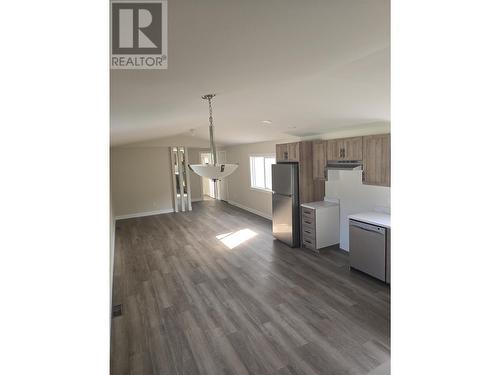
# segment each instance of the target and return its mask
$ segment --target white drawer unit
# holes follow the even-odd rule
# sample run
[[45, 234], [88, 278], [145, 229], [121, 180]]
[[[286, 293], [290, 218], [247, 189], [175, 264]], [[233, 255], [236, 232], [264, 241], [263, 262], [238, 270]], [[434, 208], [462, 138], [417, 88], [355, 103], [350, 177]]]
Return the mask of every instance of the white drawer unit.
[[339, 219], [339, 206], [338, 202], [322, 201], [307, 203], [301, 205], [301, 231], [302, 247], [316, 251], [322, 248], [338, 244], [340, 240]]

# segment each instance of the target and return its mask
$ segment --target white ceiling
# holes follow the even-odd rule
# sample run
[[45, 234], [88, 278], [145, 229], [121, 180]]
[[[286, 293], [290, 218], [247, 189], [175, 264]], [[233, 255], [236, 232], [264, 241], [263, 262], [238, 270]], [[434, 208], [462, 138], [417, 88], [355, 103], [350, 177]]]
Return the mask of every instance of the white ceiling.
[[[215, 92], [214, 116], [217, 143], [228, 144], [248, 143], [280, 139], [292, 135], [305, 136], [330, 132], [338, 128], [368, 123], [390, 121], [390, 4], [388, 0], [214, 0], [168, 0], [168, 52], [169, 64], [167, 70], [111, 70], [111, 144], [118, 145], [184, 133], [194, 128], [197, 136], [208, 137], [207, 103], [200, 98], [203, 94]], [[272, 125], [262, 125], [260, 120], [272, 120]]]

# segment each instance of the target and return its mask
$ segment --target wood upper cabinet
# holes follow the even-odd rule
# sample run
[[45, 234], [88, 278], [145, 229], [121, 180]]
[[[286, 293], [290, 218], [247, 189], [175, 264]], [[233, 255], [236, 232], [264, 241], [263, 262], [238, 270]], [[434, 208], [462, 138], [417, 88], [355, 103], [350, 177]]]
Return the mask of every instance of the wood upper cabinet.
[[[314, 164], [313, 151], [313, 141], [303, 141], [284, 144], [276, 144], [276, 162], [297, 162], [299, 167], [299, 199], [300, 203], [305, 203], [314, 201], [323, 200], [324, 196], [325, 186], [324, 177], [320, 180], [313, 177]], [[318, 168], [319, 164], [315, 167]]]
[[287, 161], [288, 159], [288, 145], [286, 144], [277, 144], [276, 147], [276, 159], [278, 162], [281, 161]]
[[379, 135], [363, 136], [363, 184], [369, 185], [390, 186], [391, 165], [390, 148], [390, 134], [383, 134]]
[[340, 155], [340, 151], [339, 142], [336, 140], [328, 140], [327, 143], [327, 160], [338, 160], [341, 158]]
[[312, 151], [313, 165], [313, 179], [318, 180], [325, 180], [325, 170], [327, 158], [327, 141], [313, 141]]
[[294, 161], [298, 162], [300, 159], [300, 146], [299, 148], [300, 142], [294, 142], [296, 143], [291, 143], [287, 144], [288, 146], [288, 161]]
[[303, 141], [298, 143], [300, 149], [299, 172], [299, 197], [300, 203], [304, 203], [322, 200], [324, 199], [325, 189], [325, 184], [324, 180], [316, 180], [313, 175], [314, 168], [313, 145], [313, 141]]
[[362, 151], [363, 153], [363, 144], [362, 137], [352, 137], [354, 138], [335, 139], [327, 141], [327, 160], [362, 160], [363, 158]]
[[300, 159], [300, 142], [294, 142], [296, 143], [278, 144], [276, 146], [276, 161], [294, 161], [298, 162]]
[[347, 138], [342, 140], [343, 156], [343, 160], [363, 160], [363, 141], [362, 137], [356, 137], [352, 138]]

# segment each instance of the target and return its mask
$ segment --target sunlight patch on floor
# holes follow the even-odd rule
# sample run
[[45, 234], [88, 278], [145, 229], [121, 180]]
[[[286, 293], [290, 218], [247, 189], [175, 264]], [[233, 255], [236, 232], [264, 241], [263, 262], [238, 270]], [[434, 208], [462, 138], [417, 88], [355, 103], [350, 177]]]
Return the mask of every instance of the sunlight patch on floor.
[[218, 235], [215, 237], [219, 240], [227, 247], [230, 249], [232, 249], [236, 247], [257, 235], [257, 233], [247, 228], [235, 232], [231, 232]]

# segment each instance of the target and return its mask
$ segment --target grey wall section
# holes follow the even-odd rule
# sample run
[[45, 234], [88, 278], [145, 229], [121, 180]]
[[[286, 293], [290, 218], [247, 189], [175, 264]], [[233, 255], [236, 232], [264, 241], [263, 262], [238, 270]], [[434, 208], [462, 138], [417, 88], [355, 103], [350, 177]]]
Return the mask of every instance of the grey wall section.
[[[172, 198], [172, 184], [169, 145], [156, 145], [158, 144], [117, 147], [111, 149], [111, 182], [115, 216], [134, 215], [169, 212], [173, 209]], [[202, 178], [189, 170], [191, 186], [192, 200], [202, 200]], [[174, 139], [173, 145], [184, 146], [188, 148], [189, 163], [200, 163], [200, 152], [205, 152], [210, 149], [192, 147], [188, 145], [176, 144]]]
[[[171, 180], [169, 146], [183, 146], [188, 148], [190, 163], [200, 163], [199, 153], [208, 151], [208, 141], [194, 137], [184, 136], [178, 136], [111, 148], [111, 182], [115, 216], [142, 214], [154, 212], [167, 212], [172, 209], [172, 201], [171, 197], [172, 185]], [[266, 217], [271, 217], [272, 203], [271, 193], [250, 188], [250, 171], [249, 156], [256, 154], [275, 154], [275, 145], [279, 143], [292, 142], [300, 140], [296, 137], [276, 141], [255, 143], [218, 148], [227, 152], [227, 162], [238, 163], [239, 167], [228, 179], [228, 201], [243, 208]], [[390, 123], [383, 123], [358, 128], [339, 130], [333, 133], [324, 134], [313, 138], [327, 139], [361, 135], [382, 133], [390, 129]], [[202, 179], [190, 171], [192, 200], [202, 199]], [[380, 203], [380, 198], [366, 203], [364, 207], [369, 208]], [[336, 194], [330, 187], [330, 194]], [[388, 199], [381, 199], [384, 203]]]
[[136, 148], [113, 148], [111, 154], [111, 169], [112, 191], [115, 215], [118, 216], [172, 210], [172, 183], [170, 169], [170, 157], [168, 147], [138, 147]]
[[112, 305], [113, 276], [114, 270], [114, 261], [115, 239], [115, 218], [111, 193], [110, 190], [110, 199], [109, 197], [110, 203], [109, 217], [110, 227], [110, 283], [110, 315], [111, 317]]
[[[167, 212], [173, 208], [171, 196], [172, 188], [170, 165], [170, 157], [167, 141], [164, 146], [156, 143], [152, 146], [142, 144], [138, 145], [111, 148], [111, 169], [112, 191], [115, 215], [120, 216], [156, 212]], [[226, 157], [228, 161], [238, 163], [239, 167], [234, 174], [229, 177], [228, 184], [228, 201], [268, 217], [271, 217], [271, 193], [252, 189], [250, 185], [250, 175], [249, 156], [256, 154], [274, 154], [276, 142], [265, 142], [218, 149], [227, 151]], [[202, 178], [190, 171], [190, 176], [192, 199], [197, 200], [202, 199]], [[200, 163], [200, 152], [209, 152], [209, 148], [191, 147], [185, 145], [188, 149], [189, 163]]]

